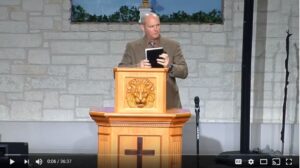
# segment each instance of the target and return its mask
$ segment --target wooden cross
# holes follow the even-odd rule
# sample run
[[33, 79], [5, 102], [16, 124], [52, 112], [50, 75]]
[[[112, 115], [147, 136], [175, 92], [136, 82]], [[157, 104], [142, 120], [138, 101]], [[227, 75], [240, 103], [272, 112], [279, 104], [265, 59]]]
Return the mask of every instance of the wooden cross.
[[143, 150], [143, 137], [137, 137], [137, 150], [129, 149], [125, 149], [125, 155], [137, 155], [137, 168], [142, 168], [142, 156], [145, 155], [155, 155], [155, 151], [153, 150]]

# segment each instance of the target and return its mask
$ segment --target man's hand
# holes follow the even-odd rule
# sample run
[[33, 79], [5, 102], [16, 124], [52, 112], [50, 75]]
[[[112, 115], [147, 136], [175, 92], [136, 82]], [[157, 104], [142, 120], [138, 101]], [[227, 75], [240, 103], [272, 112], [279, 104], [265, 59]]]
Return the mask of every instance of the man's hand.
[[169, 58], [167, 53], [164, 53], [160, 55], [159, 58], [158, 60], [157, 58], [157, 63], [161, 65], [163, 65], [164, 68], [168, 67], [169, 62]]
[[145, 59], [143, 60], [141, 60], [139, 64], [139, 67], [144, 68], [151, 68], [151, 64], [150, 64], [149, 60]]

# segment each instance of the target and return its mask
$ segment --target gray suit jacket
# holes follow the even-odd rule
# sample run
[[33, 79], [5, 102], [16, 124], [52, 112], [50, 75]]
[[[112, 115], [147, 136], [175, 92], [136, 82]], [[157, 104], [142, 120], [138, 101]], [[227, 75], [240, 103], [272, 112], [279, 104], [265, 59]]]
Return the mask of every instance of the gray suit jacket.
[[[164, 48], [164, 52], [165, 50], [169, 56], [170, 64], [174, 64], [172, 69], [169, 73], [167, 80], [167, 109], [174, 108], [182, 108], [180, 100], [178, 87], [176, 83], [176, 77], [181, 78], [183, 79], [187, 77], [188, 73], [188, 68], [182, 53], [179, 43], [175, 41], [166, 38], [160, 37], [159, 44], [160, 42], [160, 46]], [[145, 59], [145, 48], [147, 48], [148, 44], [148, 43], [145, 36], [143, 38], [127, 43], [125, 52], [121, 61], [119, 64], [119, 67], [137, 67], [140, 61], [144, 59]]]

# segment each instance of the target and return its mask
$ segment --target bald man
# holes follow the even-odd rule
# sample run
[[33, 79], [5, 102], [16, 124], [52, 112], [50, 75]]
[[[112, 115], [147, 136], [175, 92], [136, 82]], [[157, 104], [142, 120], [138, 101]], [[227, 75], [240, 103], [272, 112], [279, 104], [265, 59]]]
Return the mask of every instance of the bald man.
[[179, 93], [178, 87], [176, 83], [176, 78], [180, 78], [185, 79], [188, 75], [188, 68], [185, 60], [182, 53], [179, 43], [170, 39], [162, 37], [160, 33], [160, 20], [158, 16], [154, 13], [150, 12], [151, 13], [145, 13], [141, 18], [140, 28], [144, 33], [144, 37], [134, 41], [127, 43], [125, 52], [121, 61], [119, 64], [119, 67], [132, 67], [151, 68], [151, 64], [149, 62], [145, 57], [145, 48], [162, 47], [164, 48], [165, 53], [161, 54], [156, 62], [166, 68], [169, 68], [167, 80], [167, 98], [166, 96], [167, 104], [167, 109], [176, 108], [182, 108]]

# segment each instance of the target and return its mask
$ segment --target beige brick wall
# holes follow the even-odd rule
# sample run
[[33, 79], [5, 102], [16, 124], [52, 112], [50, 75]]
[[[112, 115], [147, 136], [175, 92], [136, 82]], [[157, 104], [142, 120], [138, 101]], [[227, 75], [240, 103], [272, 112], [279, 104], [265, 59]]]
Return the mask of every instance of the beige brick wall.
[[[0, 120], [9, 121], [17, 120], [28, 121], [76, 121], [89, 120], [88, 109], [93, 106], [113, 106], [114, 98], [113, 76], [112, 69], [120, 61], [127, 42], [142, 36], [137, 24], [118, 24], [90, 23], [74, 24], [70, 23], [70, 0], [0, 0]], [[162, 36], [173, 38], [181, 43], [182, 49], [189, 67], [189, 77], [184, 80], [178, 80], [183, 107], [188, 108], [193, 112], [193, 96], [200, 96], [201, 120], [209, 122], [232, 122], [239, 121], [240, 114], [241, 59], [243, 23], [243, 0], [224, 0], [224, 24], [219, 25], [197, 24], [162, 24]], [[290, 82], [288, 95], [287, 122], [294, 122], [298, 106], [297, 102], [299, 95], [297, 87], [299, 55], [297, 47], [299, 43], [299, 23], [298, 0], [272, 0], [272, 2], [266, 1], [255, 1], [252, 84], [252, 112], [254, 120], [268, 122], [281, 122], [284, 81], [285, 37], [287, 28], [293, 33], [290, 49]]]

